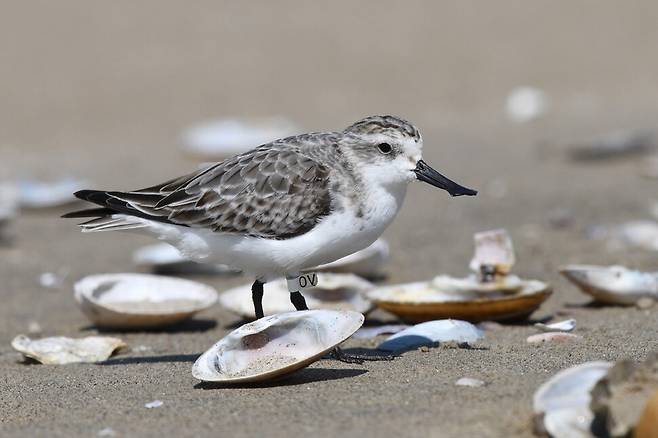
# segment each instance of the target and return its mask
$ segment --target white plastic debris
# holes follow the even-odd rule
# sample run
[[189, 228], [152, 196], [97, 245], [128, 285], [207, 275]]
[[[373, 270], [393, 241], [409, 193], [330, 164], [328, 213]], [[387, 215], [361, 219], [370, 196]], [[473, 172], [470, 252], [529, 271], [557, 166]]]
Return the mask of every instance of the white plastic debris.
[[117, 350], [128, 346], [120, 339], [111, 337], [97, 336], [91, 336], [78, 339], [74, 339], [66, 337], [53, 337], [33, 340], [24, 335], [18, 335], [11, 343], [12, 347], [26, 356], [45, 364], [92, 363], [102, 361], [107, 359]]
[[566, 320], [549, 324], [539, 323], [534, 324], [535, 327], [543, 331], [547, 332], [556, 331], [560, 331], [569, 332], [575, 329], [576, 325], [576, 321], [577, 320], [573, 319]]
[[46, 208], [59, 206], [68, 204], [76, 200], [73, 193], [88, 186], [90, 182], [72, 177], [67, 177], [53, 181], [45, 181], [27, 180], [19, 181], [17, 184], [19, 202], [21, 207], [30, 208]]
[[481, 387], [485, 385], [485, 382], [481, 380], [473, 378], [464, 377], [459, 379], [455, 382], [456, 387], [457, 386], [477, 387]]
[[260, 119], [245, 119], [231, 118], [205, 122], [192, 127], [183, 133], [184, 149], [188, 152], [201, 156], [211, 158], [227, 157], [244, 152], [271, 141], [292, 135], [299, 131], [298, 127], [290, 121], [281, 117]]
[[522, 123], [530, 121], [543, 115], [548, 110], [548, 99], [546, 93], [537, 88], [526, 86], [520, 86], [511, 91], [507, 98], [506, 105], [506, 111], [509, 119], [515, 122]]
[[388, 351], [401, 351], [410, 350], [422, 346], [427, 346], [439, 342], [452, 342], [472, 344], [482, 338], [484, 333], [474, 325], [465, 321], [449, 319], [441, 320], [430, 321], [416, 325], [401, 331], [391, 336], [377, 347], [379, 350]]
[[150, 409], [157, 408], [163, 406], [163, 401], [159, 400], [154, 400], [154, 401], [147, 403], [144, 406], [145, 408]]

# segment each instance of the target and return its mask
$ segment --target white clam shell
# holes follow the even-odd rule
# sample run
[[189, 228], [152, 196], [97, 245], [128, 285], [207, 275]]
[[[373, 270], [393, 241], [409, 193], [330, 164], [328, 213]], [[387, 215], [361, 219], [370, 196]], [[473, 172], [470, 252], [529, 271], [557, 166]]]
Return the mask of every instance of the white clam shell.
[[376, 278], [382, 275], [383, 267], [389, 259], [390, 251], [388, 243], [383, 239], [379, 238], [369, 246], [361, 250], [330, 263], [325, 264], [308, 270], [311, 271], [321, 271], [347, 273], [352, 273], [367, 278]]
[[161, 276], [142, 274], [103, 274], [85, 277], [75, 284], [75, 297], [79, 304], [83, 313], [98, 327], [124, 328], [155, 327], [179, 322], [213, 305], [217, 299], [217, 292], [209, 286], [193, 281]]
[[515, 263], [515, 256], [511, 238], [505, 229], [490, 230], [474, 234], [475, 250], [474, 256], [469, 265], [470, 269], [478, 273], [480, 272], [482, 266], [494, 266], [497, 274], [508, 274]]
[[148, 245], [137, 249], [133, 254], [133, 261], [136, 265], [148, 267], [159, 273], [178, 274], [231, 274], [240, 272], [226, 265], [216, 264], [206, 264], [194, 262], [184, 257], [177, 248], [167, 243], [157, 243], [159, 244]]
[[589, 427], [594, 416], [589, 407], [591, 399], [590, 392], [594, 386], [608, 371], [613, 363], [598, 361], [584, 363], [559, 372], [538, 388], [533, 397], [533, 408], [535, 415], [542, 416], [545, 429], [551, 436], [560, 437], [590, 437]]
[[484, 336], [484, 332], [471, 323], [465, 321], [446, 319], [421, 323], [401, 331], [391, 336], [385, 341], [380, 344], [377, 348], [384, 351], [403, 351], [438, 342], [474, 343]]
[[310, 310], [284, 313], [265, 317], [242, 326], [227, 335], [197, 359], [192, 369], [193, 376], [199, 380], [229, 383], [239, 383], [261, 381], [287, 374], [306, 366], [316, 360], [352, 335], [363, 324], [364, 318], [361, 313], [350, 311], [322, 310]]
[[463, 278], [458, 278], [445, 275], [441, 275], [434, 278], [431, 282], [431, 286], [438, 291], [448, 294], [461, 296], [463, 298], [476, 298], [480, 296], [492, 296], [497, 294], [501, 295], [520, 291], [524, 285], [523, 280], [515, 275], [496, 276], [492, 282], [482, 282], [478, 280], [477, 276], [473, 275]]
[[184, 150], [196, 155], [208, 158], [217, 158], [226, 157], [241, 153], [274, 140], [292, 135], [299, 130], [295, 124], [281, 116], [261, 119], [244, 119], [232, 118], [204, 122], [190, 128], [183, 133]]
[[[373, 284], [353, 274], [342, 274], [318, 273], [318, 286], [303, 290], [302, 292], [308, 307], [314, 309], [352, 310], [362, 313], [366, 313], [372, 309], [372, 303], [365, 297], [365, 293], [373, 288]], [[285, 279], [279, 279], [264, 284], [263, 305], [264, 314], [269, 315], [296, 310], [290, 301], [290, 293]], [[251, 283], [228, 290], [220, 295], [219, 300], [221, 305], [231, 311], [246, 318], [255, 318], [251, 292]]]
[[643, 297], [658, 299], [658, 273], [652, 273], [630, 270], [622, 266], [569, 265], [559, 270], [564, 276], [576, 285], [584, 292], [592, 296], [595, 300], [609, 304], [615, 304], [630, 305], [634, 304]]
[[112, 355], [114, 351], [128, 346], [120, 339], [111, 337], [95, 336], [91, 336], [79, 339], [74, 339], [66, 337], [50, 337], [37, 340], [33, 340], [24, 335], [18, 335], [11, 343], [12, 347], [26, 356], [45, 364], [93, 363], [105, 360]]

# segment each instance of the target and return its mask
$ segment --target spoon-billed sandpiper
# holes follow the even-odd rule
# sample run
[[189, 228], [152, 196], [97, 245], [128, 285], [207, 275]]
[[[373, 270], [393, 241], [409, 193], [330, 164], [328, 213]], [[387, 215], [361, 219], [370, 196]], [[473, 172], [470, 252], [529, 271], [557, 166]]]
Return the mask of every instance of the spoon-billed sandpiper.
[[145, 189], [125, 192], [117, 191], [81, 190], [74, 195], [101, 207], [70, 213], [64, 217], [94, 217], [81, 225], [83, 231], [129, 230], [148, 234], [169, 242], [192, 260], [230, 265], [253, 275], [256, 279], [251, 289], [256, 316], [263, 317], [262, 301], [263, 284], [270, 279], [283, 276], [289, 279], [291, 301], [297, 310], [308, 309], [301, 291], [300, 274], [304, 269], [331, 262], [368, 246], [378, 238], [392, 221], [401, 207], [409, 181], [420, 180], [447, 191], [453, 196], [476, 195], [475, 191], [457, 184], [430, 167], [421, 158], [423, 141], [418, 129], [407, 121], [391, 116], [371, 116], [357, 122], [339, 132], [309, 133], [274, 141], [201, 170]]

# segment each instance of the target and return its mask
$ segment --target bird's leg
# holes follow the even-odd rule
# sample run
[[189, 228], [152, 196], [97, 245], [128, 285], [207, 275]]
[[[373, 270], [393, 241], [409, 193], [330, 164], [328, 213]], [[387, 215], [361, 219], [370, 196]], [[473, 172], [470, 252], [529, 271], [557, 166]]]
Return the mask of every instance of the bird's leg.
[[[394, 356], [376, 356], [354, 355], [350, 355], [342, 351], [339, 347], [335, 347], [330, 354], [331, 357], [342, 362], [361, 364], [365, 361], [388, 360], [392, 360]], [[300, 280], [295, 281], [296, 277], [287, 276], [290, 295], [290, 300], [297, 311], [309, 310], [305, 300], [300, 291], [295, 289], [303, 285], [298, 281]]]
[[290, 292], [290, 300], [293, 305], [294, 305], [295, 309], [299, 311], [304, 310], [309, 310], [309, 309], [303, 296], [300, 291], [293, 291], [295, 292]]
[[263, 294], [263, 289], [264, 283], [257, 279], [252, 286], [252, 297], [256, 318], [256, 319], [261, 319], [264, 315], [262, 304]]

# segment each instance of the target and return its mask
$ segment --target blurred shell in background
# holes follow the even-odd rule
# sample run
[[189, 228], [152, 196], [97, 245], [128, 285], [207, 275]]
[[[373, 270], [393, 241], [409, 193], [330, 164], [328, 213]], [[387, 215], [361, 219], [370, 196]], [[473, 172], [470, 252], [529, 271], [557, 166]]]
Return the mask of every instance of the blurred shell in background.
[[[353, 274], [318, 273], [318, 286], [303, 290], [303, 294], [310, 309], [352, 310], [361, 313], [368, 313], [374, 305], [365, 297], [365, 293], [373, 288], [373, 284]], [[290, 293], [285, 279], [278, 279], [264, 284], [263, 307], [265, 315], [269, 315], [296, 310], [290, 301]], [[219, 300], [221, 305], [227, 309], [243, 317], [253, 319], [255, 316], [250, 283], [229, 290], [221, 294]]]
[[258, 119], [246, 119], [230, 118], [204, 122], [190, 128], [183, 133], [184, 151], [208, 159], [223, 159], [253, 149], [263, 144], [299, 133], [300, 129], [292, 122], [282, 117], [274, 117]]
[[193, 376], [200, 380], [227, 383], [240, 383], [266, 380], [293, 372], [312, 363], [356, 332], [363, 325], [364, 317], [360, 313], [351, 311], [319, 310], [297, 311], [268, 316], [242, 326], [228, 334], [197, 359], [192, 369]]
[[569, 265], [561, 268], [560, 272], [585, 293], [591, 296], [597, 301], [608, 304], [632, 305], [642, 298], [651, 298], [658, 301], [658, 272], [653, 273], [630, 270], [622, 266]]
[[213, 305], [217, 299], [217, 292], [209, 286], [193, 281], [161, 276], [128, 273], [130, 274], [102, 274], [85, 277], [75, 284], [75, 297], [79, 304], [83, 313], [98, 327], [117, 328], [140, 328], [164, 326], [182, 321]]
[[548, 284], [535, 280], [522, 280], [522, 288], [515, 293], [493, 292], [488, 291], [478, 294], [473, 291], [467, 291], [463, 294], [458, 292], [448, 292], [435, 288], [431, 282], [419, 282], [376, 288], [367, 294], [368, 298], [374, 302], [377, 306], [398, 316], [405, 321], [418, 322], [447, 318], [460, 319], [473, 322], [503, 320], [517, 320], [527, 317], [541, 305], [551, 294], [551, 289]]
[[138, 248], [133, 254], [133, 261], [136, 265], [148, 268], [157, 274], [187, 275], [236, 274], [241, 271], [219, 264], [211, 264], [199, 263], [190, 260], [184, 257], [177, 248], [167, 243], [159, 243]]

